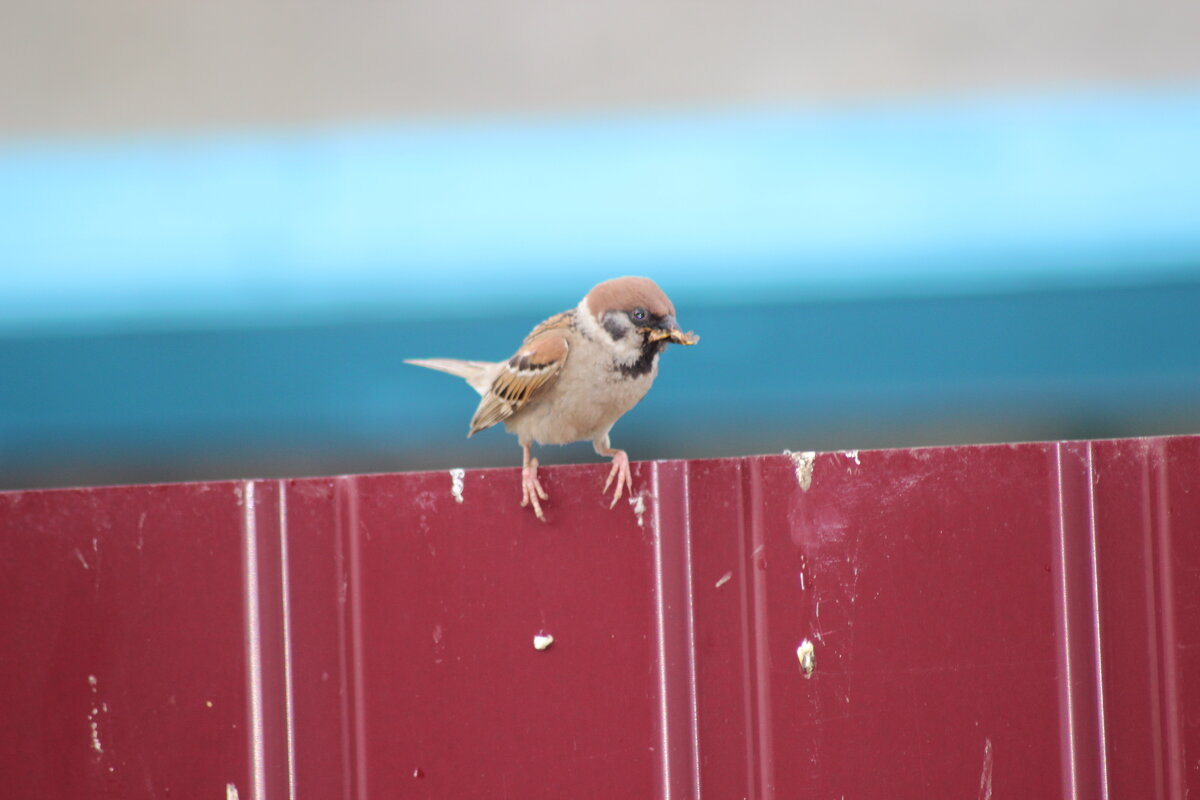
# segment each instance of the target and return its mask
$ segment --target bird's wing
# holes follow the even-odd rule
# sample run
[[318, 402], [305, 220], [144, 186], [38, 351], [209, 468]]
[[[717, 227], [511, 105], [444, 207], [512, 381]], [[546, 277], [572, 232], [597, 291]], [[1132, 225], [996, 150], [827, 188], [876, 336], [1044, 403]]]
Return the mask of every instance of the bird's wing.
[[508, 418], [550, 387], [561, 372], [569, 353], [567, 330], [569, 326], [569, 311], [541, 323], [526, 339], [517, 353], [504, 364], [486, 392], [471, 422], [469, 436]]

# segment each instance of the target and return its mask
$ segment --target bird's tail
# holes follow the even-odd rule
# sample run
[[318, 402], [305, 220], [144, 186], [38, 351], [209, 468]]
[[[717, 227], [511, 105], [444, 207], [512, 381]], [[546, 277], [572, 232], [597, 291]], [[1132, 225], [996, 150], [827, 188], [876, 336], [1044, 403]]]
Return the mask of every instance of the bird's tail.
[[405, 359], [405, 363], [440, 371], [448, 373], [462, 378], [482, 396], [489, 388], [492, 370], [495, 366], [494, 362], [471, 361], [441, 358], [432, 359]]

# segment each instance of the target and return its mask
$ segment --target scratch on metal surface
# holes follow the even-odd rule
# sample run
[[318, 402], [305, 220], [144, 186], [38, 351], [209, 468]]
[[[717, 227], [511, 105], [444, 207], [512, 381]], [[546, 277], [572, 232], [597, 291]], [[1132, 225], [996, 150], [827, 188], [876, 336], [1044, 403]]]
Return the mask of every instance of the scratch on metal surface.
[[79, 548], [74, 548], [73, 552], [85, 570], [86, 569], [90, 569], [90, 566], [83, 555]]
[[985, 738], [985, 745], [979, 792], [978, 796], [979, 800], [989, 800], [992, 796], [993, 754], [993, 746], [991, 740]]
[[785, 449], [784, 454], [791, 458], [795, 466], [797, 480], [802, 491], [806, 491], [810, 488], [814, 469], [816, 455], [815, 451], [807, 451], [795, 452]]
[[465, 470], [461, 468], [451, 468], [449, 472], [452, 482], [451, 493], [456, 503], [464, 503], [463, 491], [464, 487]]
[[732, 578], [732, 571], [727, 572], [718, 579], [715, 584], [715, 588], [719, 588], [729, 582]]
[[849, 459], [853, 460], [856, 465], [861, 465], [861, 463], [858, 450], [847, 450], [843, 451], [843, 455]]

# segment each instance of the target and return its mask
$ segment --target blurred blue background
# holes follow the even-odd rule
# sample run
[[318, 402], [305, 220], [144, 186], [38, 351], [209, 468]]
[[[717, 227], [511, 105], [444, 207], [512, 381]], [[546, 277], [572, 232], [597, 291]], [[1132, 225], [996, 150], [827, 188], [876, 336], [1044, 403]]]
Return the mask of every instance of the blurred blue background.
[[[540, 4], [527, 0], [481, 10], [424, 2], [155, 4], [118, 0], [98, 8], [80, 1], [18, 7], [0, 34], [0, 488], [520, 463], [515, 441], [497, 430], [464, 440], [477, 397], [459, 380], [403, 365], [403, 357], [506, 358], [536, 321], [574, 304], [598, 280], [635, 273], [658, 280], [702, 344], [666, 353], [654, 392], [614, 428], [614, 443], [643, 458], [1200, 431], [1200, 52], [1188, 32], [1200, 29], [1197, 3], [1016, 3], [1002, 15], [942, 0], [839, 7], [803, 3]], [[593, 458], [587, 444], [542, 453], [548, 463]]]

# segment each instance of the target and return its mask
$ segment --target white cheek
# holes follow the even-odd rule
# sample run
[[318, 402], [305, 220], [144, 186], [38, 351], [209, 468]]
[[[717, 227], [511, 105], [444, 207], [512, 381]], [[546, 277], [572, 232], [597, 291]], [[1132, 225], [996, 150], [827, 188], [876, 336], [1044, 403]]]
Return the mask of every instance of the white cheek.
[[628, 320], [617, 318], [618, 323], [622, 325], [623, 334], [619, 339], [614, 339], [611, 333], [598, 321], [591, 314], [587, 308], [585, 299], [579, 303], [577, 317], [578, 323], [585, 334], [596, 341], [610, 344], [616, 361], [623, 364], [632, 364], [641, 357], [641, 336], [636, 333]]
[[616, 351], [616, 356], [617, 360], [623, 363], [632, 363], [641, 357], [641, 344], [640, 337], [633, 335], [627, 335], [621, 339], [614, 342]]

